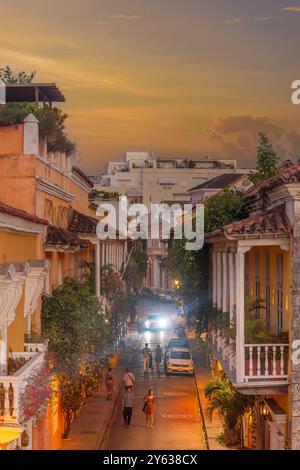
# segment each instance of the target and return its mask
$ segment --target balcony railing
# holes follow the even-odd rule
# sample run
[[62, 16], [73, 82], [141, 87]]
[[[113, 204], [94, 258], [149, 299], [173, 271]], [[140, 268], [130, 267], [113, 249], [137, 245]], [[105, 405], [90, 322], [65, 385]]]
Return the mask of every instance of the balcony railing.
[[259, 380], [286, 383], [288, 378], [288, 362], [289, 344], [245, 344], [245, 379], [247, 382]]
[[[271, 343], [269, 344], [244, 344], [244, 354], [243, 379], [242, 383], [260, 386], [261, 385], [286, 385], [288, 382], [288, 372], [289, 344], [280, 343], [276, 344]], [[235, 347], [235, 342], [222, 335], [222, 331], [212, 330], [209, 336], [211, 345], [217, 357], [225, 370], [233, 381], [236, 382], [236, 369], [241, 366], [237, 362]]]
[[45, 352], [22, 352], [18, 353], [13, 353], [12, 356], [14, 359], [19, 358], [24, 358], [27, 362], [12, 375], [0, 376], [0, 424], [18, 424], [20, 417], [20, 396], [27, 384], [27, 381], [30, 376], [38, 367], [42, 365], [45, 356]]

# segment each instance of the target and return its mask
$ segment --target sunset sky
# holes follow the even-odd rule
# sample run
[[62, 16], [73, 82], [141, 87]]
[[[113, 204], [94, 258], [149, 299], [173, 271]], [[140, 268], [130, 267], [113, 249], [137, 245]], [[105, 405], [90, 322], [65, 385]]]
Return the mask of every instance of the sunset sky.
[[254, 165], [257, 133], [265, 130], [282, 157], [300, 157], [300, 107], [291, 104], [291, 82], [300, 78], [300, 0], [54, 0], [0, 0], [0, 66], [10, 65], [15, 70], [38, 71], [36, 81], [56, 82], [67, 98], [65, 109], [69, 114], [68, 132], [80, 151], [80, 165], [90, 173], [98, 173], [109, 159], [119, 160], [127, 150], [150, 150], [159, 155], [168, 156], [200, 157], [204, 156], [237, 158], [240, 165]]

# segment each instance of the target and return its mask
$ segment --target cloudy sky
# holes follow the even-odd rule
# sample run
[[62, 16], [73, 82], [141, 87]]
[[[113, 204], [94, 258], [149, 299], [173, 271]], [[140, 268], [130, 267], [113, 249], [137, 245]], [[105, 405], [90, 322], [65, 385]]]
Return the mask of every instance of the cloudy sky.
[[299, 48], [300, 44], [300, 0], [34, 0], [0, 0], [1, 29], [0, 34], [0, 66], [10, 65], [16, 70], [38, 70], [37, 81], [57, 82], [68, 100], [64, 107], [70, 115], [68, 129], [70, 137], [75, 140], [80, 151], [81, 166], [89, 172], [97, 173], [108, 160], [120, 159], [126, 150], [151, 150], [163, 156], [201, 157], [207, 155], [238, 159], [241, 166], [254, 165], [256, 140], [258, 131], [266, 131], [282, 157], [300, 157], [300, 106], [291, 105], [291, 82], [300, 78]]

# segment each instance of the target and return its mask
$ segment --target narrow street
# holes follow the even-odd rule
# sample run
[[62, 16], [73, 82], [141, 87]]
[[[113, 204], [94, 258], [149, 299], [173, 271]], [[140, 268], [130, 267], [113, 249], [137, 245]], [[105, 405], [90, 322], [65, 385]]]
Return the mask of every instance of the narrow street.
[[[155, 449], [159, 450], [170, 449], [205, 449], [202, 433], [200, 415], [197, 400], [197, 395], [194, 377], [186, 376], [166, 376], [163, 364], [160, 375], [154, 370], [145, 375], [143, 369], [142, 349], [146, 341], [153, 352], [158, 343], [164, 350], [170, 338], [176, 336], [173, 330], [162, 332], [142, 332], [133, 339], [133, 350], [131, 362], [131, 366], [136, 378], [136, 382], [134, 387], [135, 405], [131, 427], [127, 429], [123, 425], [121, 402], [122, 397], [120, 396], [102, 448], [107, 450], [128, 449]], [[144, 397], [151, 386], [154, 390], [156, 398], [156, 408], [154, 424], [154, 429], [146, 428], [145, 419], [142, 409]]]

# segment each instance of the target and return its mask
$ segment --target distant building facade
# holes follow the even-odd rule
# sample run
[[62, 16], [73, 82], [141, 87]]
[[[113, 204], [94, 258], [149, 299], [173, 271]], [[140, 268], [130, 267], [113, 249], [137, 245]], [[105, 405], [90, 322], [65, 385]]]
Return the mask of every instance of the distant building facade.
[[117, 191], [121, 194], [125, 194], [130, 197], [136, 198], [137, 202], [141, 201], [148, 206], [152, 203], [158, 203], [162, 202], [171, 203], [183, 203], [191, 201], [191, 196], [188, 190], [193, 187], [209, 180], [224, 173], [233, 174], [242, 174], [247, 173], [247, 170], [237, 168], [236, 160], [223, 160], [206, 158], [197, 160], [190, 160], [182, 158], [164, 158], [158, 157], [149, 152], [127, 152], [123, 161], [114, 162], [110, 162], [107, 167], [107, 172], [100, 177], [93, 177], [95, 184], [95, 189], [109, 191], [107, 192]]

